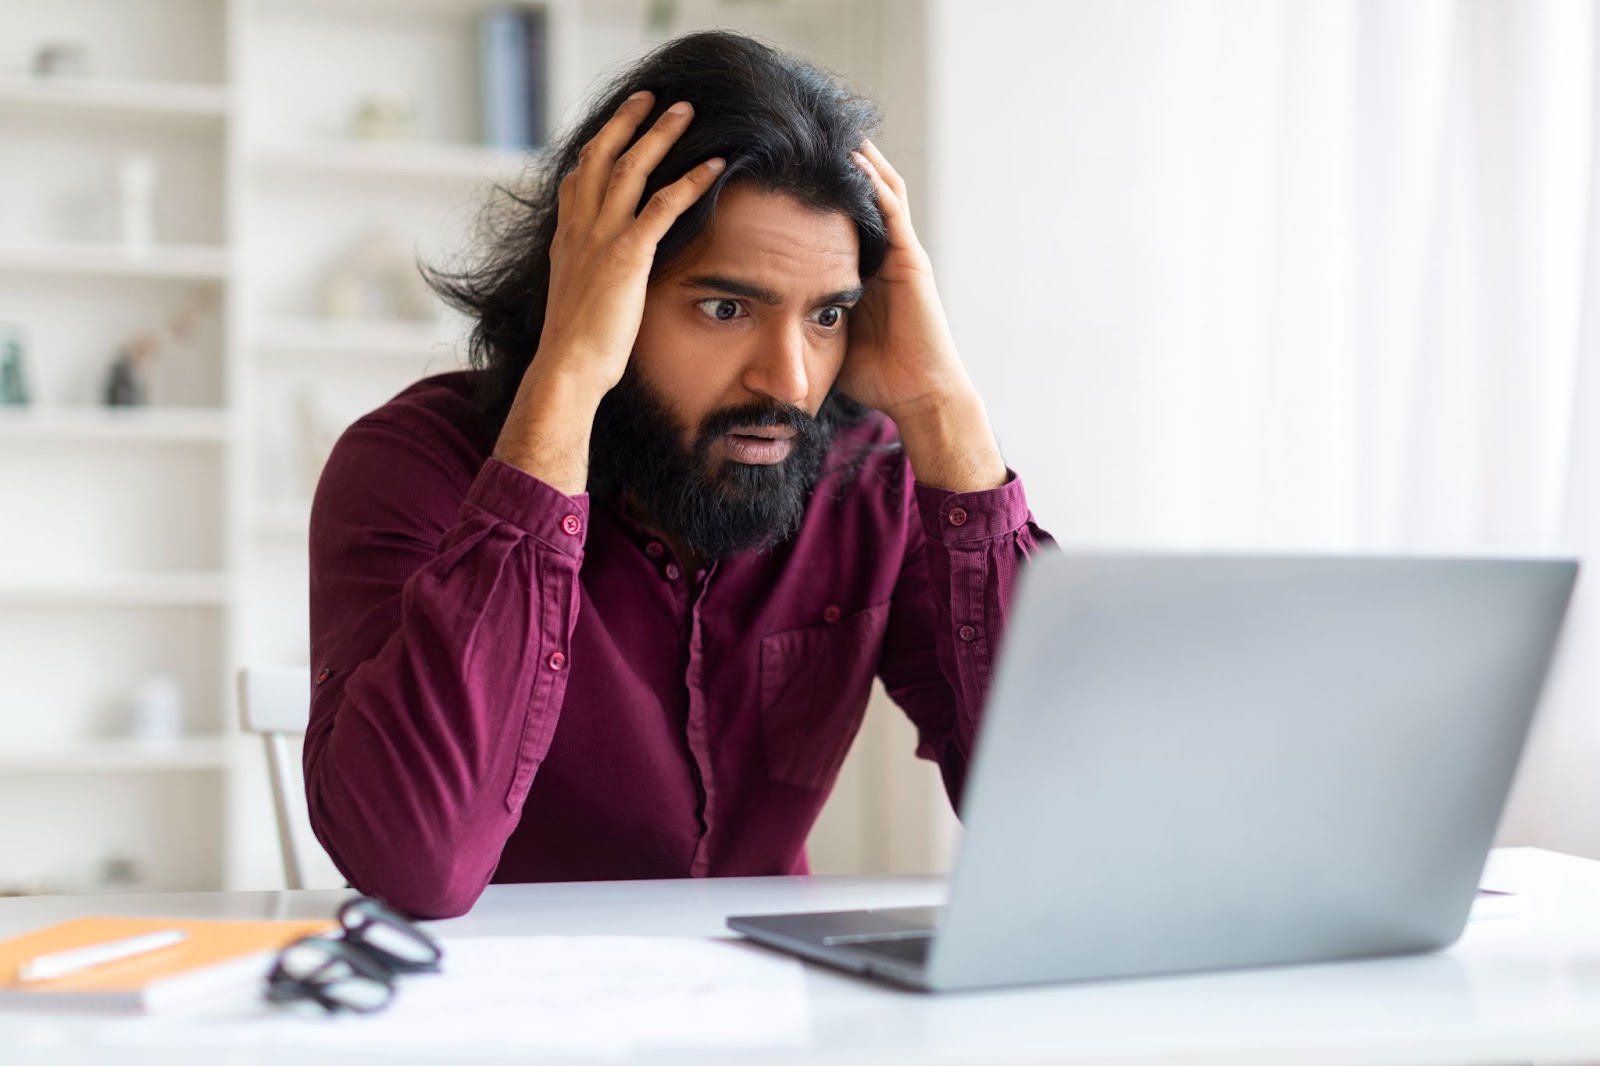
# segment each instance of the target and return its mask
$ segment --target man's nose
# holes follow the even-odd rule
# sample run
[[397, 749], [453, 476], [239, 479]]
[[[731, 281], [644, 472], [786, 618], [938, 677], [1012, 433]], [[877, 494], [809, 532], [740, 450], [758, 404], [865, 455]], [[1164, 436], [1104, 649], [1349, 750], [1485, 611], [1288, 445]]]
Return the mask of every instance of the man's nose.
[[807, 340], [804, 333], [804, 324], [783, 322], [766, 331], [758, 341], [760, 345], [744, 375], [744, 386], [751, 391], [793, 406], [803, 406], [809, 391], [807, 364]]

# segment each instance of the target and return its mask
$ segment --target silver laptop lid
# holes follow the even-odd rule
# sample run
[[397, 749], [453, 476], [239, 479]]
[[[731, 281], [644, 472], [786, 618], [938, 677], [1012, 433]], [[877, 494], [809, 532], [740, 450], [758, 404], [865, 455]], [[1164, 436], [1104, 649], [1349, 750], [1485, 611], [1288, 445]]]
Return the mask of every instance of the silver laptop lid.
[[966, 835], [926, 977], [934, 988], [1152, 973], [1427, 949], [1459, 936], [1507, 794], [1576, 574], [1572, 560], [1048, 554], [1030, 565], [1011, 617], [963, 804]]

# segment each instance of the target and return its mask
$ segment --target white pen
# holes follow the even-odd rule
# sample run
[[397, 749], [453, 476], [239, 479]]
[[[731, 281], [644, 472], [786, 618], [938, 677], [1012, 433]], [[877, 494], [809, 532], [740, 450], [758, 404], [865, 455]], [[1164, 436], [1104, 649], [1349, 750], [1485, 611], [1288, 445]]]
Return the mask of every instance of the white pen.
[[18, 976], [21, 983], [57, 978], [106, 963], [150, 952], [180, 943], [187, 938], [187, 933], [180, 929], [170, 929], [39, 956], [26, 962], [19, 969]]

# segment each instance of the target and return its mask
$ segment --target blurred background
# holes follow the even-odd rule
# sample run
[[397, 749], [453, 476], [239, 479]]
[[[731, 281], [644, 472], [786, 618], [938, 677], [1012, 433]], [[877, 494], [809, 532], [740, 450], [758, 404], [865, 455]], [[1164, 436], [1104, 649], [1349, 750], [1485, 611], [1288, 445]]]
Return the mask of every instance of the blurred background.
[[[1600, 95], [1600, 23], [1591, 0], [985, 0], [552, 0], [508, 6], [483, 0], [3, 0], [0, 4], [0, 892], [272, 888], [284, 883], [260, 744], [239, 732], [233, 676], [241, 665], [306, 664], [307, 504], [327, 449], [344, 426], [418, 377], [459, 366], [465, 327], [419, 286], [414, 264], [470, 254], [476, 206], [581, 112], [595, 80], [680, 32], [716, 26], [752, 32], [836, 71], [884, 106], [880, 146], [905, 177], [956, 338], [1039, 521], [1065, 546], [1590, 553], [1600, 533], [1600, 189], [1594, 133]], [[933, 769], [912, 759], [912, 730], [880, 694], [811, 845], [819, 872], [942, 869], [958, 835]], [[1500, 836], [1600, 858], [1600, 637], [1586, 580]]]

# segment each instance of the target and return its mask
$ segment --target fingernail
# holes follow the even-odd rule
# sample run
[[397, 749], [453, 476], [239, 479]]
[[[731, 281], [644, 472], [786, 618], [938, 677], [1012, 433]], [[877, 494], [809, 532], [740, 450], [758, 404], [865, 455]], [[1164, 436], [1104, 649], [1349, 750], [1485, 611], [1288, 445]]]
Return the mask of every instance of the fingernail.
[[645, 99], [653, 95], [649, 90], [641, 90], [636, 92], [629, 97], [627, 102], [633, 102]]
[[725, 168], [726, 164], [725, 159], [718, 157], [707, 161], [707, 167], [714, 173], [719, 173]]
[[681, 115], [689, 113], [692, 109], [691, 105], [686, 101], [678, 101], [672, 105], [667, 109], [670, 114]]

